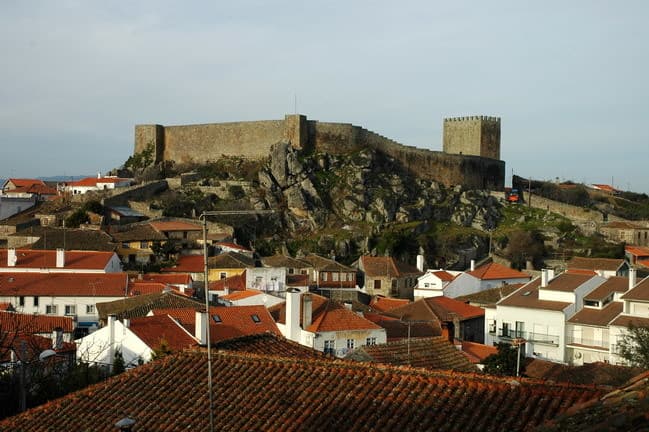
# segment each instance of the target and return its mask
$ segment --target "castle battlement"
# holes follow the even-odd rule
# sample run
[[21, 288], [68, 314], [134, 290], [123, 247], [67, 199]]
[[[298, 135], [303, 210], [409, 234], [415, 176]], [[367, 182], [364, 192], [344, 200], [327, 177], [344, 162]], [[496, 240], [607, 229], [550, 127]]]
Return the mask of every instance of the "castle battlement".
[[[151, 145], [155, 148], [155, 162], [167, 161], [203, 163], [216, 160], [225, 156], [264, 160], [269, 157], [273, 145], [279, 142], [290, 142], [293, 147], [311, 151], [319, 151], [340, 154], [367, 148], [374, 149], [402, 162], [405, 167], [421, 178], [432, 179], [448, 186], [459, 185], [473, 188], [500, 189], [504, 187], [505, 163], [499, 160], [500, 150], [500, 119], [496, 117], [480, 116], [461, 117], [444, 120], [444, 152], [427, 150], [404, 145], [376, 133], [350, 123], [332, 123], [309, 120], [303, 114], [285, 115], [284, 120], [272, 120], [188, 125], [166, 126], [156, 124], [135, 126], [135, 153], [141, 152]], [[452, 145], [447, 148], [447, 137], [452, 138]]]

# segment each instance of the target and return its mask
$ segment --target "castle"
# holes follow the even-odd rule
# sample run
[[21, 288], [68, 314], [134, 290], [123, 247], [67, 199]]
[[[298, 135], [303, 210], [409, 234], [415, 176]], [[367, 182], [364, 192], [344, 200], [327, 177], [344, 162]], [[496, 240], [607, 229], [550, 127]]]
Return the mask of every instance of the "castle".
[[433, 151], [404, 145], [376, 133], [348, 123], [332, 123], [309, 120], [304, 114], [286, 115], [284, 120], [255, 121], [174, 126], [150, 125], [135, 125], [135, 153], [141, 152], [153, 143], [155, 150], [155, 161], [196, 162], [204, 162], [226, 156], [234, 156], [255, 159], [263, 159], [269, 157], [271, 146], [280, 141], [289, 141], [294, 148], [338, 154], [368, 148], [382, 152], [401, 162], [403, 166], [418, 177], [437, 181], [447, 186], [461, 185], [468, 188], [500, 190], [504, 187], [505, 162], [500, 160], [500, 119], [495, 117], [479, 116], [444, 119], [443, 151]]

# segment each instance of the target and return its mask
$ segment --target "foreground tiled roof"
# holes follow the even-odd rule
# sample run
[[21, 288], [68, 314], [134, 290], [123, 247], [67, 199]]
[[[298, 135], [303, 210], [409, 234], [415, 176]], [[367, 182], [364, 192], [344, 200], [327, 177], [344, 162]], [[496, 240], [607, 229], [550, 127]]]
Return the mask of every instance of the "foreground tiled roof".
[[12, 281], [0, 284], [0, 296], [48, 296], [121, 297], [127, 295], [127, 273], [62, 273], [6, 272], [2, 274], [3, 279]]
[[74, 329], [74, 323], [72, 317], [52, 316], [44, 315], [26, 314], [2, 311], [0, 314], [0, 332], [21, 333], [50, 333], [56, 328], [60, 328], [67, 333], [71, 333]]
[[642, 368], [616, 365], [601, 362], [589, 363], [579, 366], [570, 366], [535, 358], [528, 358], [525, 362], [525, 376], [536, 379], [566, 383], [590, 385], [613, 386], [619, 386], [643, 371]]
[[640, 257], [649, 257], [649, 247], [636, 246], [626, 245], [625, 247], [625, 251], [633, 255]]
[[598, 400], [594, 400], [571, 408], [564, 414], [547, 422], [534, 430], [540, 432], [578, 432], [585, 431], [628, 432], [632, 431], [637, 432], [649, 430], [649, 373], [646, 372], [633, 378], [621, 388], [611, 392]]
[[479, 317], [483, 317], [485, 313], [484, 309], [470, 305], [458, 300], [443, 296], [437, 296], [419, 300], [425, 302], [432, 310], [439, 319], [443, 321], [452, 321], [455, 316], [461, 320], [466, 320]]
[[490, 262], [468, 273], [477, 278], [483, 280], [513, 279], [530, 279], [530, 275], [494, 262]]
[[378, 345], [362, 346], [346, 356], [346, 358], [357, 361], [372, 362], [396, 365], [408, 365], [414, 367], [420, 367], [428, 369], [442, 369], [466, 372], [477, 372], [476, 367], [452, 344], [445, 337], [439, 336], [431, 338], [413, 338], [409, 340], [401, 340]]
[[174, 320], [167, 315], [161, 315], [157, 316], [151, 316], [135, 318], [131, 319], [129, 329], [152, 349], [157, 349], [164, 345], [169, 349], [173, 351], [181, 351], [188, 348], [197, 346], [198, 342], [183, 328]]
[[[79, 270], [83, 269], [94, 270], [103, 270], [108, 264], [114, 254], [113, 252], [95, 251], [81, 251], [65, 250], [65, 264], [62, 270]], [[17, 249], [16, 252], [17, 261], [14, 267], [19, 268], [56, 268], [56, 250], [47, 250]], [[7, 248], [0, 250], [0, 267], [9, 268], [7, 265]]]
[[624, 259], [593, 258], [579, 257], [574, 257], [569, 261], [567, 263], [567, 268], [570, 269], [594, 270], [615, 271], [624, 263]]
[[246, 272], [245, 270], [240, 274], [209, 282], [209, 289], [217, 291], [223, 291], [227, 288], [228, 290], [235, 291], [242, 291], [246, 290]]
[[322, 352], [305, 346], [272, 333], [263, 333], [231, 339], [219, 342], [215, 344], [214, 348], [220, 350], [242, 352], [263, 355], [267, 355], [280, 356], [294, 358], [319, 358], [328, 357]]
[[150, 294], [137, 296], [109, 302], [97, 303], [96, 307], [101, 320], [105, 321], [109, 314], [115, 314], [117, 319], [141, 317], [147, 315], [152, 309], [169, 308], [185, 308], [189, 307], [200, 308], [205, 304], [200, 301], [183, 296], [173, 292], [160, 292]]
[[174, 267], [166, 268], [162, 269], [161, 272], [184, 273], [204, 273], [204, 259], [203, 255], [182, 255], [178, 258], [177, 263]]
[[[481, 375], [331, 360], [277, 357], [221, 352], [213, 355], [213, 406], [218, 407], [214, 416], [214, 430], [221, 431], [407, 431], [447, 430], [504, 431], [520, 431], [554, 417], [573, 405], [600, 397], [604, 391], [592, 387], [541, 383], [536, 381], [489, 377]], [[206, 353], [184, 352], [149, 363], [105, 381], [0, 422], [0, 431], [36, 432], [54, 430], [72, 430], [101, 432], [115, 431], [115, 422], [127, 416], [136, 420], [134, 431], [200, 431], [209, 429]]]
[[397, 318], [387, 316], [382, 314], [370, 313], [365, 313], [365, 318], [385, 329], [388, 342], [409, 338], [428, 338], [442, 335], [441, 325], [439, 321], [421, 322], [410, 322], [402, 321]]

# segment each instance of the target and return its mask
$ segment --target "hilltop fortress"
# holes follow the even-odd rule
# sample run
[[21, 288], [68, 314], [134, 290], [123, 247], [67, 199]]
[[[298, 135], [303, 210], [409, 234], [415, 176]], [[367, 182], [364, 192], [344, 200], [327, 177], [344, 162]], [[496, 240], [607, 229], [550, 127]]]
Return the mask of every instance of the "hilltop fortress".
[[156, 163], [165, 161], [186, 162], [205, 162], [225, 156], [232, 156], [263, 160], [270, 155], [271, 146], [280, 141], [289, 141], [293, 147], [306, 150], [342, 154], [367, 148], [382, 152], [401, 162], [404, 167], [419, 177], [437, 181], [447, 186], [460, 185], [470, 188], [499, 190], [504, 187], [505, 162], [500, 160], [500, 119], [495, 117], [477, 116], [444, 119], [443, 151], [433, 151], [404, 145], [361, 127], [346, 123], [332, 123], [309, 120], [303, 115], [286, 115], [283, 120], [256, 121], [173, 126], [151, 125], [135, 125], [135, 154], [143, 151], [150, 144], [154, 145]]

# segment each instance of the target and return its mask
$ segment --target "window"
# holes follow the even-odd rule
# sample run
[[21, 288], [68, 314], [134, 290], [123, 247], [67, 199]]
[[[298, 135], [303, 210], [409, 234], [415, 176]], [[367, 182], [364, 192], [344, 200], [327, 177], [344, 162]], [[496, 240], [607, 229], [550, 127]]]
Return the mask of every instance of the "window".
[[322, 272], [322, 281], [327, 281], [327, 275], [329, 275], [325, 272]]
[[288, 274], [292, 275], [293, 273], [294, 275], [294, 270], [293, 268], [289, 268], [288, 270]]
[[368, 337], [366, 340], [366, 345], [376, 345], [376, 337]]
[[251, 315], [251, 319], [256, 323], [260, 323], [261, 321], [260, 317], [256, 314], [252, 314], [254, 315]]
[[227, 275], [227, 273], [225, 272], [221, 272], [220, 275], [220, 279], [226, 279]]
[[339, 278], [338, 275], [338, 273], [333, 273], [332, 276], [332, 280], [333, 282], [337, 282]]
[[76, 305], [65, 305], [65, 315], [76, 315]]
[[376, 290], [380, 290], [381, 288], [381, 280], [377, 280], [379, 279], [375, 280], [374, 281], [374, 289]]
[[354, 349], [355, 341], [354, 339], [347, 339], [346, 341], [346, 345], [347, 349], [351, 350]]
[[584, 306], [599, 307], [599, 301], [595, 300], [584, 300]]
[[128, 242], [123, 242], [122, 244], [122, 248], [126, 249], [130, 248], [130, 243]]
[[424, 283], [424, 288], [429, 288], [430, 286], [430, 284], [428, 283]]
[[496, 332], [496, 320], [490, 320], [489, 323], [489, 333], [491, 334], [495, 334]]
[[515, 326], [515, 337], [518, 338], [523, 338], [524, 336], [524, 322], [516, 321]]
[[34, 296], [33, 301], [33, 305], [34, 307], [38, 307], [39, 305], [39, 298], [38, 296]]
[[212, 320], [213, 319], [215, 323], [221, 323], [222, 321], [220, 316], [216, 314], [212, 316]]
[[46, 305], [46, 314], [52, 315], [56, 315], [57, 313], [57, 305]]
[[255, 281], [255, 287], [259, 288], [260, 287], [262, 286], [262, 282], [263, 280], [262, 276], [256, 276]]
[[141, 241], [140, 244], [140, 249], [147, 249], [149, 246], [147, 241]]
[[335, 349], [335, 341], [333, 340], [325, 340], [324, 343], [324, 353], [327, 354], [333, 354]]
[[19, 299], [19, 306], [23, 307], [25, 304], [25, 300], [24, 296], [20, 296]]
[[86, 313], [89, 314], [95, 314], [96, 312], [96, 310], [95, 305], [86, 305]]

